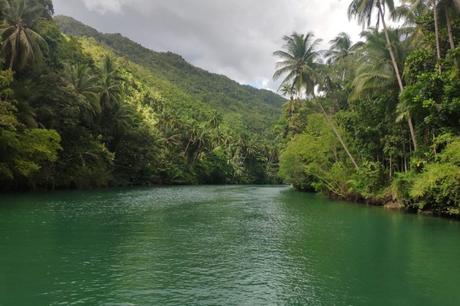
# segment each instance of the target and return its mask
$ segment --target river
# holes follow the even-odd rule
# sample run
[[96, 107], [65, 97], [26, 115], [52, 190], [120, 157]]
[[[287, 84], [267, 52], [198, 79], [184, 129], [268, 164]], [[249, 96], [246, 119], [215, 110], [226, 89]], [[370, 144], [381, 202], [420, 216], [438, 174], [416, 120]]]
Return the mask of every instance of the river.
[[299, 193], [283, 186], [203, 186], [87, 191], [73, 191], [16, 195], [0, 195], [0, 305], [286, 305], [460, 305], [460, 222], [408, 214], [354, 204], [330, 201], [318, 195]]

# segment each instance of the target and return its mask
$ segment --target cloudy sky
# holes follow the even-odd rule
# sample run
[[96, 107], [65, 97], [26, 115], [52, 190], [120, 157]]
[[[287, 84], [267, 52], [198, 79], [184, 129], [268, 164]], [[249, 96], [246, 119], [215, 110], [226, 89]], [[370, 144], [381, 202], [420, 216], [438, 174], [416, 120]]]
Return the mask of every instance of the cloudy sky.
[[339, 32], [346, 31], [356, 40], [361, 29], [355, 22], [349, 22], [347, 16], [348, 0], [54, 0], [56, 13], [71, 16], [103, 32], [120, 33], [149, 48], [158, 51], [171, 51], [179, 54], [193, 64], [209, 71], [225, 75], [239, 82], [261, 88], [276, 89], [276, 85], [271, 81], [276, 60], [271, 54], [282, 45], [282, 36], [296, 31], [304, 33], [310, 31], [324, 40], [323, 47]]

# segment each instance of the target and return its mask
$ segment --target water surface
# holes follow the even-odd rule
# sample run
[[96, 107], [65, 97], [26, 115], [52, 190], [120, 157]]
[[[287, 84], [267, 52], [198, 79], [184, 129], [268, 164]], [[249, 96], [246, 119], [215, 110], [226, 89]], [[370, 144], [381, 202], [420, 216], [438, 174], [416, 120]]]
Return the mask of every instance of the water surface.
[[20, 195], [0, 195], [0, 305], [289, 305], [460, 305], [460, 222], [392, 212], [379, 208], [330, 201], [320, 196], [295, 192], [285, 187], [231, 186], [204, 186], [77, 192], [79, 191]]

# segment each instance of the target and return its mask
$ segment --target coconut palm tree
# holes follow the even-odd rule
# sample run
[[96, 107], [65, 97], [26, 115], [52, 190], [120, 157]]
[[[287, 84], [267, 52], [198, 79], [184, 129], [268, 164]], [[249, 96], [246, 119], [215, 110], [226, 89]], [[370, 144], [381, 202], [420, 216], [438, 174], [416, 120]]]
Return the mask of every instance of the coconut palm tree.
[[289, 97], [290, 100], [294, 100], [294, 98], [297, 94], [297, 93], [296, 89], [291, 85], [293, 84], [285, 83], [283, 84], [281, 84], [279, 92], [285, 97]]
[[24, 68], [27, 64], [35, 62], [39, 60], [43, 57], [43, 52], [47, 47], [46, 41], [33, 28], [42, 16], [43, 7], [39, 5], [31, 5], [23, 0], [5, 0], [3, 12], [3, 22], [0, 26], [1, 50], [10, 70], [16, 69], [20, 70]]
[[447, 31], [449, 40], [450, 48], [453, 49], [455, 48], [455, 44], [453, 36], [452, 24], [451, 17], [456, 11], [457, 15], [460, 11], [460, 0], [441, 0], [439, 3], [440, 8], [444, 11], [444, 15], [446, 24]]
[[[354, 53], [354, 46], [350, 37], [347, 33], [343, 32], [337, 35], [334, 39], [329, 42], [330, 46], [328, 50], [325, 51], [325, 55], [327, 59], [327, 63], [328, 65], [326, 73], [324, 74], [327, 78], [325, 80], [328, 78], [337, 80], [336, 84], [337, 83], [343, 83], [347, 79], [348, 75], [352, 72], [350, 59]], [[330, 84], [327, 87], [331, 88], [333, 86], [341, 86], [338, 84], [336, 85]]]
[[[358, 98], [364, 95], [380, 94], [392, 88], [397, 82], [391, 62], [389, 52], [386, 46], [386, 39], [383, 33], [376, 29], [372, 28], [361, 33], [361, 37], [365, 40], [355, 45], [356, 53], [356, 57], [359, 64], [357, 67], [355, 76], [352, 83], [353, 90], [351, 96], [352, 99]], [[404, 38], [406, 33], [402, 30], [393, 29], [389, 31], [389, 35], [393, 43], [394, 53], [397, 60], [397, 65], [402, 66], [410, 50], [410, 40]]]
[[36, 0], [38, 3], [42, 8], [43, 17], [46, 18], [51, 18], [54, 13], [54, 8], [52, 0]]
[[100, 99], [102, 107], [109, 109], [113, 108], [119, 101], [122, 93], [122, 88], [123, 80], [120, 75], [113, 60], [110, 56], [106, 56], [103, 60], [101, 69], [100, 84]]
[[[402, 78], [395, 54], [394, 53], [392, 42], [389, 35], [389, 30], [386, 24], [385, 15], [387, 8], [392, 15], [395, 11], [394, 0], [352, 0], [352, 1], [348, 9], [348, 15], [350, 19], [354, 17], [357, 18], [359, 24], [369, 27], [377, 9], [377, 20], [376, 24], [378, 29], [380, 22], [382, 23], [387, 46], [396, 78], [401, 92], [404, 90], [404, 86]], [[407, 120], [415, 152], [418, 146], [414, 125], [410, 114], [407, 114]]]
[[91, 73], [91, 69], [86, 65], [82, 64], [78, 64], [74, 65], [64, 64], [64, 76], [65, 80], [69, 83], [78, 95], [86, 111], [90, 113], [91, 116], [95, 116], [101, 112], [101, 105], [99, 97], [100, 86], [96, 77]]
[[404, 88], [400, 71], [400, 69], [397, 64], [392, 45], [388, 32], [388, 28], [386, 24], [385, 17], [385, 13], [387, 9], [393, 14], [395, 10], [395, 8], [393, 0], [353, 0], [350, 5], [348, 9], [348, 15], [350, 19], [354, 17], [358, 20], [358, 23], [366, 27], [370, 27], [372, 23], [372, 19], [374, 16], [376, 10], [377, 12], [377, 20], [376, 25], [377, 31], [381, 22], [382, 23], [386, 39], [387, 47], [388, 48], [395, 73], [398, 80], [398, 84], [402, 92]]
[[430, 10], [426, 1], [418, 0], [403, 0], [403, 3], [395, 9], [391, 16], [395, 21], [402, 22], [402, 28], [406, 33], [412, 37], [412, 41], [416, 47], [421, 42], [424, 35], [423, 28], [418, 25], [416, 22]]
[[313, 33], [303, 34], [293, 33], [292, 35], [283, 37], [284, 42], [285, 40], [284, 50], [279, 50], [274, 52], [274, 55], [280, 58], [280, 60], [277, 64], [276, 69], [277, 69], [273, 77], [274, 80], [284, 77], [280, 87], [286, 84], [290, 85], [299, 93], [304, 92], [309, 96], [314, 95], [314, 92], [318, 77], [316, 68], [318, 64], [319, 53], [316, 49], [320, 41], [320, 40], [314, 38]]
[[438, 5], [437, 0], [431, 0], [431, 4], [434, 18], [435, 34], [435, 41], [437, 58], [438, 62], [438, 67], [440, 73], [441, 71], [441, 67], [440, 63], [441, 59], [441, 55], [439, 27], [438, 14]]
[[[295, 89], [299, 93], [303, 91], [307, 97], [315, 97], [315, 88], [320, 86], [321, 80], [321, 65], [319, 62], [320, 52], [316, 50], [320, 40], [314, 40], [314, 36], [311, 32], [305, 35], [294, 33], [290, 36], [284, 36], [285, 43], [284, 50], [277, 51], [273, 54], [281, 59], [277, 64], [277, 69], [273, 77], [275, 80], [285, 76], [280, 86], [288, 85]], [[321, 99], [316, 99], [325, 118], [357, 170], [359, 167], [331, 118], [323, 107]]]
[[325, 55], [328, 59], [328, 63], [331, 64], [337, 63], [342, 61], [349, 57], [352, 53], [352, 49], [353, 45], [350, 36], [344, 32], [340, 32], [334, 39], [329, 42], [331, 47], [327, 50]]

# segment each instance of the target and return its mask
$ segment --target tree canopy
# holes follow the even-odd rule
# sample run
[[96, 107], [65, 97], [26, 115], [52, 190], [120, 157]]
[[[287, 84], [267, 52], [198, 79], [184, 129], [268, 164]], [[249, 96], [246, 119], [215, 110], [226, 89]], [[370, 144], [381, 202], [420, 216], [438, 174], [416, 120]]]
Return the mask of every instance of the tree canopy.
[[[460, 138], [460, 98], [459, 49], [455, 47], [459, 38], [460, 14], [453, 1], [405, 1], [398, 7], [393, 1], [369, 0], [353, 0], [349, 7], [349, 17], [356, 20], [365, 27], [359, 42], [352, 42], [346, 33], [340, 33], [331, 41], [329, 50], [316, 50], [315, 66], [300, 61], [301, 68], [277, 69], [276, 78], [285, 76], [282, 94], [297, 98], [297, 106], [289, 104], [280, 123], [280, 134], [284, 143], [280, 159], [280, 176], [300, 189], [320, 191], [333, 197], [356, 200], [377, 204], [398, 203], [411, 210], [423, 210], [443, 215], [460, 216], [460, 168], [456, 157]], [[292, 95], [286, 88], [303, 89], [303, 95]], [[388, 26], [391, 18], [397, 21], [398, 27]], [[316, 96], [310, 94], [306, 88], [315, 88]], [[308, 74], [295, 79], [296, 71]], [[305, 35], [294, 33], [291, 40]], [[284, 60], [285, 53], [274, 53]]]

